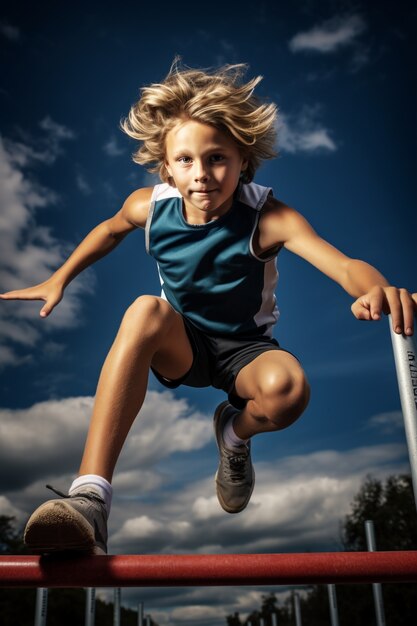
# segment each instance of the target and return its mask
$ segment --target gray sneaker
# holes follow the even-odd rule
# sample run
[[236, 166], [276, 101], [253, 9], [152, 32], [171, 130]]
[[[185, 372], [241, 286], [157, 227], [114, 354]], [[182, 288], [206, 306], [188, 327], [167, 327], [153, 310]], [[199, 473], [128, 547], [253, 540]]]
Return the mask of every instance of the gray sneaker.
[[107, 512], [104, 500], [93, 489], [83, 488], [73, 495], [67, 495], [47, 485], [47, 487], [63, 498], [62, 500], [55, 499], [46, 502], [36, 509], [27, 522], [24, 534], [24, 542], [31, 552], [38, 553], [60, 552], [69, 550], [87, 552], [98, 555], [103, 555], [107, 553]]
[[214, 419], [214, 428], [217, 445], [219, 450], [220, 460], [219, 466], [215, 476], [217, 495], [220, 504], [225, 511], [229, 513], [237, 513], [243, 510], [247, 506], [254, 488], [255, 480], [255, 473], [252, 464], [250, 454], [250, 442], [235, 449], [226, 448], [223, 438], [223, 431], [226, 423], [234, 414], [239, 412], [227, 400], [218, 406], [215, 412]]

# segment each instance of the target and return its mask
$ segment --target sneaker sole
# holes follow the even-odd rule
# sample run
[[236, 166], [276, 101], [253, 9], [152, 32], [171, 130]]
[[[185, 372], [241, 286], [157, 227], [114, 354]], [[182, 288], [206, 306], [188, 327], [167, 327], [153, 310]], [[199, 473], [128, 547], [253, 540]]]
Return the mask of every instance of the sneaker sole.
[[[255, 484], [255, 472], [252, 465], [252, 474], [253, 478], [252, 487], [247, 499], [243, 505], [238, 508], [232, 508], [228, 506], [222, 497], [219, 491], [217, 482], [218, 474], [218, 469], [216, 472], [215, 477], [216, 491], [217, 497], [222, 508], [227, 512], [231, 514], [239, 513], [244, 510], [247, 506], [249, 502], [253, 492]], [[218, 417], [223, 410], [229, 403], [228, 401], [225, 401], [219, 405], [216, 410], [213, 418], [216, 425], [215, 431], [216, 437], [215, 436], [217, 448], [220, 454], [220, 447], [218, 443], [217, 430], [217, 425], [219, 422]]]
[[96, 544], [92, 528], [81, 514], [64, 501], [56, 501], [43, 504], [34, 512], [27, 523], [24, 535], [24, 543], [33, 553], [41, 553], [60, 552], [70, 550], [88, 552], [95, 554], [105, 554]]

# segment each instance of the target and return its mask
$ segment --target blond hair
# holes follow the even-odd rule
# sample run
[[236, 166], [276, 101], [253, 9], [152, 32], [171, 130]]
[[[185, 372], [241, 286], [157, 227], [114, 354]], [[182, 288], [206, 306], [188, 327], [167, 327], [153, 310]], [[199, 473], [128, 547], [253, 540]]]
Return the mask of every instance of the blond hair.
[[165, 139], [168, 132], [181, 120], [188, 119], [211, 125], [225, 132], [234, 139], [242, 155], [248, 162], [248, 167], [242, 174], [243, 182], [251, 182], [262, 160], [274, 158], [278, 155], [275, 150], [277, 106], [273, 103], [265, 104], [252, 92], [264, 77], [258, 76], [245, 83], [240, 80], [248, 66], [244, 63], [224, 65], [216, 70], [179, 69], [180, 57], [176, 57], [166, 78], [160, 83], [154, 83], [149, 86], [141, 88], [141, 97], [131, 108], [127, 118], [120, 120], [120, 127], [128, 135], [143, 144], [132, 154], [133, 161], [142, 165], [151, 165], [148, 172], [157, 173], [163, 182], [169, 182], [170, 178], [165, 165]]

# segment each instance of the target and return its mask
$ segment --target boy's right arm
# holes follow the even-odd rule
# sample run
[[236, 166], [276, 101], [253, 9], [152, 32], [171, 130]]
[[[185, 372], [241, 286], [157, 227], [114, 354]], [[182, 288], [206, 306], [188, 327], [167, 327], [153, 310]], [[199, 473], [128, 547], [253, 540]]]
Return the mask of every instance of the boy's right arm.
[[142, 188], [130, 194], [119, 211], [111, 218], [102, 222], [89, 233], [60, 268], [46, 281], [32, 287], [0, 294], [0, 298], [6, 300], [44, 300], [45, 304], [40, 311], [40, 317], [47, 317], [62, 298], [66, 287], [79, 273], [114, 249], [124, 238], [130, 232], [138, 228], [145, 228], [153, 188]]

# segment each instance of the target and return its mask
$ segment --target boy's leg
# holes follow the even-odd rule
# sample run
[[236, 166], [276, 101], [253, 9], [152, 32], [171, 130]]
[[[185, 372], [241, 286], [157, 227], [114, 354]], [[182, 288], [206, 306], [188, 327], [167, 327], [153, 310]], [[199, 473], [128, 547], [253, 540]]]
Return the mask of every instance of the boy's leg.
[[242, 411], [237, 410], [226, 401], [217, 408], [214, 420], [216, 438], [220, 455], [220, 462], [216, 477], [217, 495], [222, 508], [230, 513], [238, 513], [246, 507], [253, 491], [255, 476], [250, 456], [250, 437], [260, 433], [283, 429], [293, 423], [301, 414], [307, 405], [309, 398], [309, 387], [303, 371], [295, 357], [284, 351], [271, 350], [261, 354], [250, 363], [242, 368], [236, 378], [235, 389], [238, 396], [248, 401]]
[[106, 552], [108, 508], [100, 494], [100, 486], [88, 484], [89, 478], [111, 482], [115, 465], [126, 437], [134, 420], [142, 405], [146, 392], [149, 369], [151, 363], [164, 377], [175, 380], [182, 377], [192, 367], [193, 353], [181, 316], [164, 300], [150, 296], [143, 296], [135, 301], [126, 312], [117, 335], [104, 363], [99, 379], [89, 431], [79, 474], [82, 483], [86, 479], [87, 483], [70, 491], [70, 497], [63, 495], [65, 500], [52, 500], [39, 507], [31, 517], [25, 530], [25, 542], [33, 551], [50, 551], [68, 549], [82, 549], [102, 553]]
[[104, 363], [99, 379], [89, 431], [79, 473], [84, 474], [97, 474], [111, 481], [115, 465], [124, 442], [133, 422], [141, 407], [146, 393], [150, 364], [164, 377], [175, 380], [182, 377], [191, 367], [193, 360], [193, 352], [181, 316], [163, 299], [150, 296], [142, 296], [131, 305], [126, 312], [117, 335]]
[[233, 426], [236, 435], [244, 440], [260, 433], [284, 429], [292, 424], [303, 413], [308, 403], [310, 395], [310, 389], [304, 372], [296, 358], [287, 352], [279, 350], [273, 350], [262, 353], [250, 363], [241, 369], [236, 378], [235, 387], [238, 396], [247, 400], [247, 404], [234, 421]]

